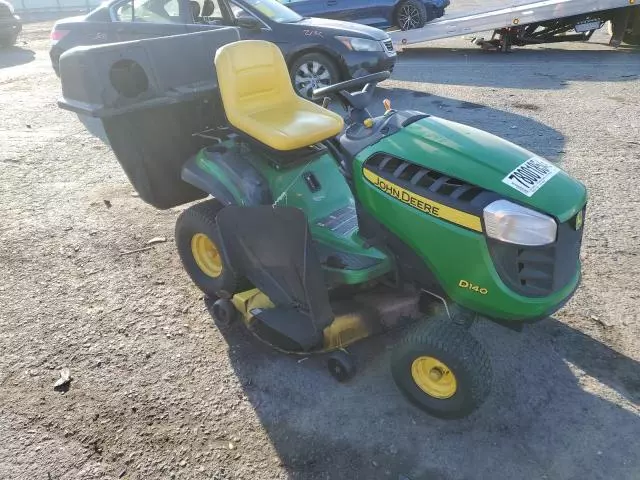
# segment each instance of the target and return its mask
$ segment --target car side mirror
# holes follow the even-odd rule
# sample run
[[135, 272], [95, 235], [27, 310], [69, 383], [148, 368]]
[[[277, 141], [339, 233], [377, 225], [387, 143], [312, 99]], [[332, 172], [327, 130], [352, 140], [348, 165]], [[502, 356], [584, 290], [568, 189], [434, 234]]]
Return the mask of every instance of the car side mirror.
[[259, 30], [262, 28], [262, 24], [259, 20], [254, 17], [250, 16], [244, 16], [236, 19], [236, 24], [238, 27], [245, 28], [251, 30]]

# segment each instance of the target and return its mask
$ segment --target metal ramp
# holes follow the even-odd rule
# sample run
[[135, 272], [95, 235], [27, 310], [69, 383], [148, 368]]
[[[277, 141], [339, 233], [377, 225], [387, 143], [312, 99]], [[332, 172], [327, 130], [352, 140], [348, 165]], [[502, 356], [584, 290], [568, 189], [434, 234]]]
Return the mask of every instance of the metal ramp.
[[487, 31], [493, 31], [542, 23], [558, 19], [580, 16], [637, 5], [640, 6], [640, 1], [636, 0], [544, 0], [521, 5], [502, 8], [494, 10], [447, 18], [446, 15], [440, 19], [429, 23], [421, 29], [389, 32], [396, 50], [401, 51], [405, 47], [413, 44]]

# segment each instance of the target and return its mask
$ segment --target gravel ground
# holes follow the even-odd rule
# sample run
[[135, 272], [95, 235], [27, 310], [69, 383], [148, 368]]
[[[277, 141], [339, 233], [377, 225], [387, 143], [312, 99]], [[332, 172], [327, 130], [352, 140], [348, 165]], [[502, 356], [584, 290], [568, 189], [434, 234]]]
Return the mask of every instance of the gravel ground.
[[[74, 116], [55, 107], [60, 88], [46, 58], [49, 23], [27, 24], [19, 48], [0, 52], [0, 333], [0, 479], [188, 478], [193, 479], [640, 479], [640, 322], [635, 277], [640, 268], [637, 226], [640, 222], [637, 176], [640, 171], [640, 52], [632, 49], [609, 50], [602, 34], [589, 43], [520, 49], [507, 56], [483, 52], [457, 38], [404, 53], [393, 76], [378, 93], [400, 108], [411, 107], [487, 129], [551, 159], [587, 184], [591, 195], [584, 240], [584, 283], [572, 301], [555, 316], [516, 333], [483, 321], [471, 330], [491, 354], [494, 368], [493, 393], [482, 409], [463, 421], [440, 421], [409, 407], [392, 384], [387, 357], [397, 337], [368, 341], [354, 347], [361, 373], [348, 385], [335, 385], [316, 357], [301, 363], [268, 350], [237, 327], [222, 332], [213, 327], [206, 303], [181, 268], [172, 237], [178, 209], [157, 211], [138, 200], [109, 150], [86, 132]], [[68, 393], [54, 392], [53, 385], [62, 367], [69, 368], [73, 379]], [[145, 252], [121, 254], [145, 246], [152, 237], [168, 238]]]

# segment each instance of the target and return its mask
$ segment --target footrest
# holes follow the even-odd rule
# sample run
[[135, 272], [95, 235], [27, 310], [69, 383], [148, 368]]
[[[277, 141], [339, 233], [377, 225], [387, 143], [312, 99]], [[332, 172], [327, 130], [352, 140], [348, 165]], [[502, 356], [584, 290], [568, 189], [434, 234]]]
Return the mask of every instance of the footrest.
[[355, 206], [350, 204], [335, 210], [329, 214], [315, 221], [312, 227], [314, 241], [313, 248], [325, 274], [325, 281], [331, 286], [348, 284], [352, 285], [362, 283], [385, 274], [391, 270], [392, 266], [390, 259], [383, 251], [375, 247], [363, 248], [362, 240], [358, 235], [358, 218]]
[[382, 263], [382, 260], [377, 258], [344, 252], [327, 245], [315, 241], [314, 248], [322, 266], [329, 268], [333, 268], [349, 270], [363, 270], [368, 269]]
[[358, 228], [358, 224], [356, 210], [354, 206], [348, 205], [332, 212], [332, 213], [321, 219], [316, 222], [317, 226], [328, 229], [336, 236], [349, 236]]

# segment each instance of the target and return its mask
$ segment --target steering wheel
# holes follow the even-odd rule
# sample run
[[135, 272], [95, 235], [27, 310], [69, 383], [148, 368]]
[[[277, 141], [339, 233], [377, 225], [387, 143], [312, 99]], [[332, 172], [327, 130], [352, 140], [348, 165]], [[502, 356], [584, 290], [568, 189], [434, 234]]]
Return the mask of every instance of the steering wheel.
[[[312, 96], [312, 100], [319, 100], [329, 96], [337, 94], [343, 102], [347, 106], [354, 110], [359, 111], [366, 109], [367, 105], [371, 102], [376, 84], [389, 78], [391, 74], [388, 70], [380, 72], [349, 80], [324, 87], [313, 91]], [[365, 87], [359, 91], [351, 94], [348, 90], [354, 90], [360, 87]]]

